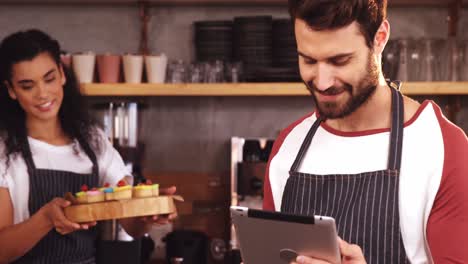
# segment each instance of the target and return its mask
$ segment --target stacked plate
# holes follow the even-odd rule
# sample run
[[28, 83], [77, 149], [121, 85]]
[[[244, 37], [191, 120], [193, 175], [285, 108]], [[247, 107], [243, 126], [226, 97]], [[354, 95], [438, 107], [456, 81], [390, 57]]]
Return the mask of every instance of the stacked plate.
[[273, 22], [273, 41], [272, 45], [273, 51], [273, 66], [278, 67], [298, 67], [298, 62], [297, 47], [294, 32], [294, 28], [292, 23], [290, 19], [275, 19]]
[[244, 78], [248, 81], [255, 81], [255, 73], [258, 68], [272, 67], [272, 22], [273, 20], [271, 16], [253, 16], [251, 17], [234, 17], [233, 36], [234, 36], [233, 40], [234, 48], [233, 50], [234, 60], [243, 62], [244, 68]]
[[257, 68], [255, 72], [255, 82], [299, 82], [301, 81], [298, 69], [290, 67], [289, 68], [283, 67], [267, 67], [263, 68]]
[[268, 82], [295, 82], [300, 81], [298, 62], [297, 47], [295, 38], [293, 25], [290, 19], [273, 19], [272, 40], [272, 48], [273, 54], [272, 59], [273, 67], [260, 69], [257, 71], [256, 75], [259, 81]]
[[196, 56], [197, 61], [213, 61], [217, 60], [228, 61], [232, 61], [232, 37], [233, 21], [199, 21], [194, 23], [195, 35], [194, 33]]

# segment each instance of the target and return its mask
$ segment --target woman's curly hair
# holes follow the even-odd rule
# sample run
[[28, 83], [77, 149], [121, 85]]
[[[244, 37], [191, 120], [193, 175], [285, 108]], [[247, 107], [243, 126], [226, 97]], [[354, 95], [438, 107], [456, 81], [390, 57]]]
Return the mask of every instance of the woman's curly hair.
[[65, 134], [73, 140], [77, 140], [82, 148], [92, 149], [94, 151], [99, 151], [98, 136], [96, 128], [96, 123], [91, 117], [84, 104], [84, 99], [80, 92], [79, 86], [76, 78], [72, 70], [68, 69], [61, 61], [60, 54], [61, 50], [58, 42], [45, 33], [39, 30], [31, 29], [31, 30], [16, 32], [6, 37], [0, 44], [0, 140], [2, 140], [5, 148], [4, 153], [6, 157], [6, 168], [8, 168], [10, 161], [10, 157], [18, 154], [27, 155], [27, 138], [28, 134], [26, 126], [26, 116], [24, 111], [17, 100], [11, 99], [8, 93], [8, 89], [5, 83], [12, 85], [11, 81], [13, 65], [22, 61], [32, 60], [40, 54], [47, 53], [55, 62], [59, 67], [63, 67], [66, 79], [66, 83], [63, 87], [64, 91], [63, 101], [58, 114], [61, 126]]

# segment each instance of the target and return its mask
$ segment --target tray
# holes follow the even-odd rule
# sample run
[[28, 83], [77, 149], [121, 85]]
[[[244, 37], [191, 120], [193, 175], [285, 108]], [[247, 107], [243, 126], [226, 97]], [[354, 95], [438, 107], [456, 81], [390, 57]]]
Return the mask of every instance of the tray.
[[183, 198], [179, 196], [156, 196], [158, 197], [139, 198], [135, 198], [124, 200], [100, 202], [96, 203], [72, 205], [63, 209], [66, 217], [71, 221], [79, 223], [124, 218], [142, 216], [164, 214], [168, 214], [176, 212], [176, 208], [174, 200], [183, 201]]

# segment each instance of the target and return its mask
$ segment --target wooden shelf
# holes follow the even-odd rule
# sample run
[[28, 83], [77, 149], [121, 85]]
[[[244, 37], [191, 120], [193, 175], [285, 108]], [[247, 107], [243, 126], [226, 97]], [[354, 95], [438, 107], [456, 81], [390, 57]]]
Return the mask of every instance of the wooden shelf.
[[[140, 2], [146, 2], [151, 5], [160, 6], [189, 6], [212, 5], [218, 6], [229, 5], [241, 5], [245, 6], [252, 5], [275, 6], [287, 6], [287, 0], [0, 0], [0, 4], [16, 5], [33, 4], [52, 4], [65, 5], [69, 4], [106, 5], [124, 4], [122, 5], [136, 4]], [[388, 4], [390, 7], [407, 6], [419, 6], [446, 7], [457, 0], [388, 0]], [[467, 0], [463, 0], [463, 5], [467, 6], [468, 2]]]
[[[135, 84], [121, 83], [119, 84], [82, 84], [82, 92], [87, 96], [98, 96], [117, 97], [126, 96], [130, 97], [137, 96], [308, 96], [309, 94], [303, 83], [244, 83], [196, 84]], [[403, 83], [402, 90], [405, 95], [468, 95], [468, 82], [410, 82]]]
[[[406, 7], [410, 6], [417, 7], [447, 7], [455, 3], [458, 0], [388, 0], [388, 6], [393, 7]], [[467, 0], [463, 0], [462, 3], [463, 6], [467, 6], [468, 2]]]

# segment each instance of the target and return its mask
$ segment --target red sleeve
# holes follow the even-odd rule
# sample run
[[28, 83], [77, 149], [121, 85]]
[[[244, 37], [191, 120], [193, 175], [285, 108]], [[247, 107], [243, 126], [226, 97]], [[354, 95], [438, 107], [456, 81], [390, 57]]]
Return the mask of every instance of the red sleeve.
[[445, 118], [441, 113], [440, 108], [436, 107], [436, 112], [442, 131], [444, 142], [444, 165], [441, 183], [432, 208], [427, 227], [427, 237], [432, 257], [435, 263], [468, 263], [468, 249], [467, 251], [468, 240], [468, 140], [464, 132], [459, 128]]
[[305, 119], [311, 116], [313, 113], [305, 116], [290, 125], [280, 133], [278, 137], [275, 141], [274, 145], [270, 154], [266, 172], [264, 179], [264, 189], [263, 208], [264, 210], [275, 211], [275, 207], [274, 202], [269, 175], [271, 161], [278, 152], [288, 134], [299, 124]]

